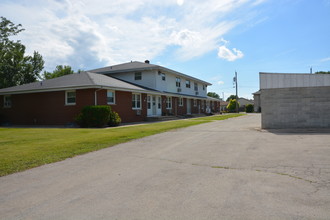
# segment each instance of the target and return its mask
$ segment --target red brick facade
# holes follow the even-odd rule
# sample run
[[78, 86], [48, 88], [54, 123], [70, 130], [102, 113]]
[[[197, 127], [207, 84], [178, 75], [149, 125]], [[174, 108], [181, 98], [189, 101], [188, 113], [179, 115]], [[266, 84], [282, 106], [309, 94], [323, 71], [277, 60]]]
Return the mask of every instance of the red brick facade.
[[[73, 123], [75, 118], [84, 106], [95, 105], [95, 92], [97, 99], [97, 105], [107, 105], [107, 90], [91, 89], [81, 89], [76, 91], [76, 105], [66, 105], [65, 100], [65, 91], [47, 92], [20, 94], [15, 94], [11, 95], [11, 100], [12, 104], [10, 108], [4, 108], [4, 95], [0, 96], [0, 114], [6, 122], [13, 124], [36, 125], [65, 125]], [[132, 92], [120, 91], [115, 91], [115, 104], [110, 104], [111, 108], [119, 114], [123, 123], [143, 121], [147, 118], [147, 94], [141, 94], [141, 110], [136, 110], [132, 109]], [[187, 100], [191, 101], [191, 113], [193, 114], [206, 113], [206, 100], [196, 100], [196, 105], [194, 105], [194, 99], [183, 98], [183, 105], [180, 107], [179, 97], [172, 97], [172, 109], [166, 109], [166, 96], [162, 96], [162, 115], [183, 115], [187, 114]], [[210, 105], [212, 112], [219, 112], [220, 108], [220, 102], [210, 101]]]

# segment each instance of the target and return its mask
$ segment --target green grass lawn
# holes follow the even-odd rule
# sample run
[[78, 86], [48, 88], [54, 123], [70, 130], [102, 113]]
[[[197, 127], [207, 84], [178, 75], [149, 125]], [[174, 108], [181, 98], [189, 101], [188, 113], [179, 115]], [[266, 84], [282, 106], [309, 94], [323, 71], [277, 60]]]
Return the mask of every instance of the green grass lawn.
[[119, 127], [105, 129], [55, 128], [0, 128], [0, 176], [6, 175], [42, 165], [66, 159], [78, 155], [108, 147], [135, 139], [174, 129], [176, 129], [209, 122], [217, 120], [222, 120], [243, 115], [244, 114], [229, 114], [227, 115], [220, 115], [183, 120], [179, 120], [131, 126]]

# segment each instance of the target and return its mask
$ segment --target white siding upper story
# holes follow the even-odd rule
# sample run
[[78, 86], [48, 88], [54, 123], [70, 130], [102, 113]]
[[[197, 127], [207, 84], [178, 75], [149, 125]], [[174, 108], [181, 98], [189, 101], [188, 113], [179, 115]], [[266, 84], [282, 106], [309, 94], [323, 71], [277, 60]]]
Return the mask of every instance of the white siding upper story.
[[260, 72], [260, 89], [284, 88], [301, 87], [311, 87], [330, 86], [330, 74], [298, 74], [270, 73], [266, 73]]
[[[192, 79], [186, 78], [172, 73], [168, 73], [154, 70], [150, 71], [141, 71], [141, 79], [137, 80], [135, 78], [135, 72], [119, 73], [112, 74], [113, 77], [120, 79], [142, 86], [157, 90], [161, 92], [178, 93], [176, 94], [187, 95], [205, 97], [207, 96], [207, 85]], [[177, 87], [176, 78], [180, 78], [181, 82], [180, 83], [180, 87]], [[190, 80], [190, 88], [186, 88], [186, 80]], [[195, 91], [194, 83], [197, 83], [197, 91]], [[165, 77], [165, 80], [162, 79]]]

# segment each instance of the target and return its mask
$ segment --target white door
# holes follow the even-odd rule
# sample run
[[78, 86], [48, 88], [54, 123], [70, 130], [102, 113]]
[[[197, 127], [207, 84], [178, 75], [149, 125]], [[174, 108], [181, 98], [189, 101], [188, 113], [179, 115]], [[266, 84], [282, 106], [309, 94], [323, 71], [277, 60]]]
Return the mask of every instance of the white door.
[[147, 95], [147, 116], [151, 116], [152, 114], [152, 112], [151, 103], [152, 105], [151, 100], [151, 96], [149, 95]]
[[157, 109], [156, 113], [157, 111], [157, 116], [161, 116], [162, 114], [162, 107], [161, 96], [156, 96], [157, 103], [156, 101]]
[[187, 99], [187, 114], [191, 114], [191, 99]]

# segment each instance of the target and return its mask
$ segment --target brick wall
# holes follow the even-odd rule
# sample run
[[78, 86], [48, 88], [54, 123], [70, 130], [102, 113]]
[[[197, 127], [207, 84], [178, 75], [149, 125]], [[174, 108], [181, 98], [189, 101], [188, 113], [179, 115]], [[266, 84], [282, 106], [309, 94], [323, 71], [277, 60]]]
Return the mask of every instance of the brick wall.
[[[34, 125], [66, 125], [74, 122], [74, 119], [79, 113], [84, 106], [90, 105], [94, 105], [95, 89], [84, 89], [80, 90], [76, 90], [76, 105], [65, 105], [65, 91], [22, 94], [11, 95], [12, 104], [12, 108], [3, 108], [3, 96], [0, 96], [0, 114], [4, 116], [5, 121], [10, 122], [11, 124]], [[142, 121], [146, 118], [147, 112], [146, 94], [142, 94], [142, 109], [138, 115], [136, 110], [132, 109], [132, 92], [127, 92], [115, 91], [115, 98], [116, 102], [114, 105], [110, 105], [114, 111], [118, 113], [122, 119], [122, 123], [129, 122], [133, 122]], [[107, 96], [107, 90], [99, 90], [97, 93], [97, 105], [107, 105], [106, 94]]]

